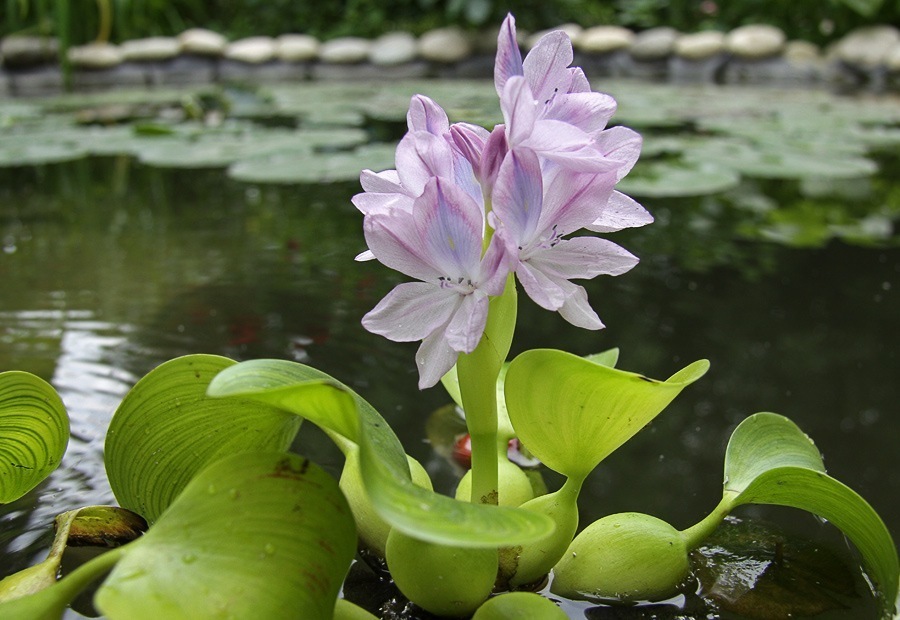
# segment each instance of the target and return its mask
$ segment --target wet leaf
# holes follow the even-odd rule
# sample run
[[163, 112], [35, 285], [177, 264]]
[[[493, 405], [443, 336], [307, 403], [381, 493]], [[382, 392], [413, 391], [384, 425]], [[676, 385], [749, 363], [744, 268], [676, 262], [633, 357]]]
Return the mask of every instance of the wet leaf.
[[665, 381], [654, 380], [634, 373], [618, 370], [565, 352], [553, 350], [531, 350], [521, 354], [511, 362], [506, 379], [506, 401], [510, 419], [520, 440], [533, 455], [550, 468], [576, 480], [583, 480], [602, 460], [634, 435], [657, 415], [686, 387], [704, 375], [709, 366], [708, 360], [700, 360], [686, 367]]
[[458, 501], [417, 486], [412, 482], [406, 455], [399, 441], [380, 414], [366, 401], [325, 373], [298, 363], [279, 360], [251, 360], [222, 371], [209, 386], [209, 395], [228, 403], [227, 397], [252, 400], [292, 412], [360, 446], [360, 467], [369, 499], [382, 517], [395, 528], [418, 539], [436, 543], [477, 548], [531, 541], [546, 535], [553, 528], [549, 521], [541, 516], [521, 510], [480, 505]]
[[95, 595], [95, 605], [111, 620], [231, 618], [331, 617], [340, 587], [356, 549], [355, 527], [351, 511], [332, 477], [305, 458], [285, 453], [243, 453], [221, 459], [196, 475], [145, 536], [124, 548], [123, 556]]
[[729, 509], [745, 504], [775, 504], [802, 509], [828, 520], [845, 534], [861, 552], [867, 572], [880, 589], [886, 613], [891, 613], [897, 597], [900, 566], [894, 541], [877, 512], [853, 490], [826, 474], [820, 454], [810, 439], [789, 419], [773, 413], [757, 413], [744, 420], [734, 431], [726, 451], [725, 468], [724, 501]]
[[105, 463], [111, 487], [120, 505], [141, 515], [153, 523], [195, 475], [222, 456], [242, 451], [287, 450], [296, 434], [302, 419], [276, 408], [254, 401], [212, 399], [205, 396], [208, 384], [219, 371], [236, 363], [226, 358], [209, 355], [190, 355], [171, 360], [159, 366], [139, 381], [125, 397], [111, 420], [105, 443]]
[[147, 528], [146, 522], [139, 516], [122, 508], [109, 506], [90, 506], [65, 512], [57, 516], [54, 522], [55, 528], [54, 540], [47, 557], [41, 562], [7, 577], [0, 582], [0, 602], [16, 599], [39, 592], [56, 584], [63, 554], [67, 547], [88, 545], [106, 547], [117, 546], [131, 541], [142, 535]]
[[69, 437], [69, 420], [64, 404], [52, 386], [35, 375], [19, 371], [0, 372], [0, 504], [8, 503], [24, 495], [40, 483], [59, 466], [66, 449]]
[[[140, 537], [148, 528], [146, 520], [138, 514], [123, 508], [114, 506], [89, 506], [77, 510], [69, 528], [68, 537], [66, 542], [67, 546], [84, 546], [113, 547], [128, 543]], [[60, 517], [57, 517], [56, 523], [57, 531], [60, 531]]]

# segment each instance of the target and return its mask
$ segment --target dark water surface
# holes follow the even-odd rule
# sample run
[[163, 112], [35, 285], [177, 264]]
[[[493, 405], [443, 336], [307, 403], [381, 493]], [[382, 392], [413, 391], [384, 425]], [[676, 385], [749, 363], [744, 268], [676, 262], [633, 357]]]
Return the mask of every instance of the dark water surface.
[[[0, 510], [0, 576], [19, 570], [39, 556], [50, 540], [49, 524], [57, 513], [80, 505], [114, 503], [102, 466], [102, 444], [107, 424], [123, 394], [147, 371], [172, 356], [203, 351], [237, 358], [280, 357], [311, 364], [351, 385], [375, 405], [392, 424], [409, 452], [446, 478], [447, 470], [422, 439], [428, 414], [449, 401], [440, 389], [417, 391], [412, 345], [398, 345], [364, 331], [358, 321], [402, 277], [375, 263], [355, 264], [352, 257], [364, 248], [360, 216], [349, 203], [355, 184], [281, 188], [238, 184], [215, 172], [168, 172], [141, 167], [122, 157], [35, 168], [0, 170], [0, 370], [21, 369], [43, 376], [59, 390], [72, 416], [72, 439], [61, 469], [32, 493]], [[830, 474], [859, 492], [880, 513], [895, 537], [900, 534], [900, 472], [896, 458], [900, 424], [897, 383], [900, 378], [900, 248], [858, 248], [835, 241], [820, 249], [793, 249], [766, 242], [740, 240], [710, 210], [708, 199], [645, 203], [658, 217], [653, 227], [610, 236], [643, 259], [640, 265], [627, 275], [589, 283], [591, 301], [608, 327], [599, 333], [579, 330], [522, 297], [515, 352], [534, 347], [556, 347], [583, 354], [620, 346], [619, 367], [662, 379], [697, 358], [711, 359], [709, 375], [683, 393], [652, 425], [610, 457], [589, 479], [582, 498], [584, 522], [618, 511], [645, 511], [684, 529], [704, 516], [720, 499], [724, 448], [731, 430], [746, 416], [760, 410], [782, 413], [798, 423], [823, 452]], [[802, 512], [762, 507], [739, 512], [796, 524], [808, 534], [835, 538], [831, 529]], [[307, 455], [337, 470], [339, 455], [313, 435], [300, 443]]]

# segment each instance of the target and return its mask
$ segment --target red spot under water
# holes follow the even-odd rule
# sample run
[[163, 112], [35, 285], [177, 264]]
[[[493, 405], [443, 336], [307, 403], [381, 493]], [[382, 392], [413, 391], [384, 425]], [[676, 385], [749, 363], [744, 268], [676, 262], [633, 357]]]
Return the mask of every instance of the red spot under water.
[[[466, 433], [458, 436], [453, 445], [452, 454], [454, 461], [462, 467], [466, 469], [471, 468], [471, 452], [472, 452], [470, 435]], [[515, 456], [519, 454], [520, 448], [520, 444], [518, 438], [514, 438], [508, 441], [508, 454], [511, 460], [515, 460]]]
[[239, 345], [250, 344], [259, 341], [259, 336], [262, 326], [262, 322], [259, 316], [255, 315], [239, 315], [232, 319], [228, 327], [230, 335], [229, 344], [234, 346]]

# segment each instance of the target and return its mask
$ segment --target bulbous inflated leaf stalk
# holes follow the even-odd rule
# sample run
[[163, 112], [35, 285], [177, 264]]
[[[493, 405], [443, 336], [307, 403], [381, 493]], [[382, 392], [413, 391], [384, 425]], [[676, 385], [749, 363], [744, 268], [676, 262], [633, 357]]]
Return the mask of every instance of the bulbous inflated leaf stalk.
[[216, 374], [236, 362], [223, 357], [208, 355], [190, 355], [171, 360], [161, 365], [142, 378], [123, 399], [110, 424], [105, 444], [105, 464], [111, 487], [120, 505], [140, 514], [151, 523], [161, 514], [195, 475], [222, 456], [244, 451], [286, 451], [296, 435], [302, 419], [275, 407], [254, 401], [212, 399], [206, 396], [207, 386]]
[[0, 372], [0, 504], [11, 502], [21, 497], [36, 486], [58, 467], [65, 452], [69, 436], [69, 422], [65, 406], [53, 387], [43, 380], [29, 373], [17, 371]]
[[789, 419], [777, 414], [764, 412], [748, 417], [733, 432], [726, 451], [723, 505], [726, 512], [742, 504], [770, 504], [788, 506], [808, 511], [828, 520], [848, 536], [861, 553], [868, 572], [879, 588], [886, 618], [894, 614], [900, 576], [900, 566], [895, 543], [880, 517], [864, 499], [844, 484], [827, 475], [819, 452], [811, 440]]
[[531, 350], [521, 354], [512, 361], [506, 376], [505, 392], [508, 414], [519, 438], [533, 455], [549, 467], [575, 480], [583, 480], [603, 459], [628, 440], [656, 416], [686, 387], [704, 375], [710, 365], [707, 360], [699, 360], [682, 369], [663, 382], [617, 369], [557, 350]]
[[[516, 509], [477, 505], [443, 496], [413, 484], [402, 445], [381, 415], [367, 402], [348, 388], [325, 373], [298, 363], [281, 360], [252, 360], [224, 369], [209, 386], [209, 396], [218, 398], [235, 397], [278, 407], [303, 417], [329, 431], [340, 434], [360, 446], [360, 466], [365, 487], [373, 506], [391, 526], [421, 540], [448, 545], [491, 548], [539, 539], [552, 531], [553, 524], [543, 516]], [[352, 428], [349, 420], [358, 419], [358, 427]]]
[[330, 618], [343, 580], [356, 549], [355, 524], [349, 507], [332, 476], [305, 458], [285, 453], [243, 453], [220, 459], [193, 479], [144, 537], [122, 549], [128, 549], [95, 595], [95, 604], [110, 620], [192, 620], [196, 618]]

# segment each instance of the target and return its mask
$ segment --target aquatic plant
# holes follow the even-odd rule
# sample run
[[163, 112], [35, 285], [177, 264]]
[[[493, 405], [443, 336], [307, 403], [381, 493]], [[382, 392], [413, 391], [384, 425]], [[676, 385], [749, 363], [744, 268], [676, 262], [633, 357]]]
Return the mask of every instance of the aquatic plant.
[[[363, 172], [355, 205], [363, 212], [367, 249], [357, 259], [375, 259], [418, 281], [400, 284], [363, 319], [363, 327], [396, 341], [423, 341], [416, 356], [420, 388], [442, 385], [464, 414], [471, 441], [471, 474], [454, 499], [433, 490], [426, 470], [408, 455], [383, 417], [358, 393], [316, 368], [284, 360], [235, 361], [203, 354], [175, 358], [151, 371], [130, 390], [111, 420], [105, 443], [106, 474], [120, 507], [88, 507], [65, 512], [57, 520], [57, 536], [47, 560], [0, 581], [0, 616], [13, 619], [60, 618], [69, 602], [90, 583], [101, 580], [92, 601], [109, 618], [303, 617], [365, 618], [371, 615], [337, 595], [358, 544], [384, 561], [398, 590], [417, 605], [439, 616], [554, 618], [563, 613], [547, 598], [523, 591], [553, 573], [553, 594], [615, 603], [667, 598], [686, 586], [692, 576], [689, 551], [701, 545], [733, 509], [747, 503], [786, 505], [812, 512], [838, 526], [858, 548], [886, 618], [894, 613], [900, 574], [895, 544], [879, 516], [858, 494], [825, 473], [821, 456], [810, 439], [788, 419], [770, 412], [752, 415], [736, 428], [726, 449], [722, 498], [705, 519], [681, 531], [655, 516], [631, 512], [609, 515], [580, 529], [577, 501], [582, 485], [597, 465], [636, 434], [710, 367], [706, 359], [693, 362], [663, 381], [618, 369], [615, 349], [584, 358], [552, 349], [525, 351], [507, 363], [517, 318], [518, 284], [536, 304], [587, 330], [603, 327], [583, 288], [570, 280], [624, 273], [638, 260], [614, 243], [579, 230], [605, 233], [647, 224], [653, 219], [638, 203], [614, 189], [637, 159], [641, 136], [623, 127], [606, 127], [616, 102], [592, 90], [580, 69], [571, 67], [571, 44], [563, 33], [548, 34], [523, 60], [509, 16], [500, 31], [495, 82], [505, 122], [490, 130], [449, 120], [438, 104], [425, 96], [412, 97], [407, 117], [409, 131], [396, 149], [396, 170]], [[52, 387], [32, 375], [16, 371], [0, 374], [0, 499], [7, 502], [28, 492], [59, 463], [69, 434], [65, 409]], [[289, 449], [304, 420], [320, 427], [346, 456], [340, 482]], [[507, 453], [511, 438], [565, 481], [551, 493], [534, 484]], [[88, 539], [113, 547], [57, 580], [61, 556], [68, 543]]]

